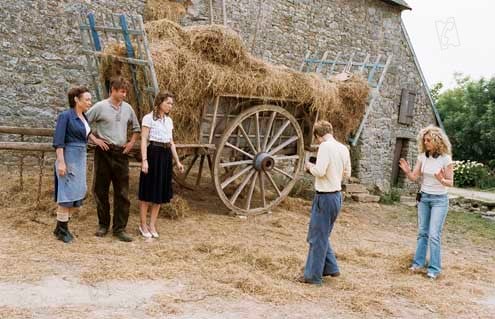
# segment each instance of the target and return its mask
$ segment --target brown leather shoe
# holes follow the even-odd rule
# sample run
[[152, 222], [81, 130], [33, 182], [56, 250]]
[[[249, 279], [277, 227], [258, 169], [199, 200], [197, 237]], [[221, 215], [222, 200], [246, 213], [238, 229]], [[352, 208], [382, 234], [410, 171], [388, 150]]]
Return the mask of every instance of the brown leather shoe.
[[125, 232], [123, 231], [119, 231], [121, 232], [115, 233], [112, 235], [114, 236], [121, 241], [126, 242], [132, 242], [133, 240], [133, 238]]
[[308, 280], [302, 275], [298, 277], [297, 276], [296, 281], [297, 281], [301, 283], [310, 284], [320, 286], [323, 284], [320, 282], [315, 282]]
[[99, 229], [95, 232], [95, 236], [100, 237], [104, 237], [108, 232], [108, 228], [105, 227], [100, 225], [98, 228]]

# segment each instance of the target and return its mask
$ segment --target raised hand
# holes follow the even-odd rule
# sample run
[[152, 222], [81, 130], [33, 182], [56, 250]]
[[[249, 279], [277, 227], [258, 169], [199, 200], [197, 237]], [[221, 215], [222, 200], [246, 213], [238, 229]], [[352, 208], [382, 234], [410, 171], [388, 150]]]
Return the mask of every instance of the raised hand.
[[403, 170], [406, 175], [410, 173], [411, 172], [411, 168], [409, 164], [404, 158], [400, 158], [399, 163], [399, 167]]

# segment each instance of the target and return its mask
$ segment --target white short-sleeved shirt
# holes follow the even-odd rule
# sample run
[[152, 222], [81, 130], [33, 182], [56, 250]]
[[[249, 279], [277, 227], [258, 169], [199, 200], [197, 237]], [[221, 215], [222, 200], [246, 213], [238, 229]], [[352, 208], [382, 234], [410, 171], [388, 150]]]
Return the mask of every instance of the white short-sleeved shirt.
[[163, 143], [168, 143], [172, 141], [173, 121], [169, 116], [163, 116], [163, 118], [159, 118], [156, 120], [153, 119], [153, 113], [149, 113], [144, 116], [142, 120], [142, 127], [149, 127], [150, 131], [148, 140]]
[[438, 181], [434, 174], [441, 170], [443, 168], [447, 168], [452, 162], [451, 156], [446, 154], [439, 156], [436, 159], [432, 156], [427, 157], [424, 152], [418, 156], [418, 160], [421, 164], [421, 169], [423, 180], [421, 186], [421, 191], [428, 194], [439, 195], [447, 194], [447, 188]]

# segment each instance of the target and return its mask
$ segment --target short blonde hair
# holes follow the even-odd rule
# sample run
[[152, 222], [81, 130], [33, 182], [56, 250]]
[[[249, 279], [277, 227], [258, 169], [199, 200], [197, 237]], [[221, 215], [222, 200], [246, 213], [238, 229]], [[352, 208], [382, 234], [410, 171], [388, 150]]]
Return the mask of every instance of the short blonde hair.
[[417, 137], [418, 149], [420, 153], [426, 153], [426, 148], [424, 144], [424, 137], [428, 135], [432, 140], [432, 144], [434, 148], [433, 152], [439, 155], [444, 155], [446, 154], [451, 155], [451, 144], [447, 136], [441, 128], [431, 125], [427, 127], [422, 129], [421, 129]]
[[327, 134], [333, 134], [333, 128], [330, 122], [324, 120], [320, 120], [315, 123], [313, 129], [313, 133], [315, 137], [317, 136], [322, 137]]

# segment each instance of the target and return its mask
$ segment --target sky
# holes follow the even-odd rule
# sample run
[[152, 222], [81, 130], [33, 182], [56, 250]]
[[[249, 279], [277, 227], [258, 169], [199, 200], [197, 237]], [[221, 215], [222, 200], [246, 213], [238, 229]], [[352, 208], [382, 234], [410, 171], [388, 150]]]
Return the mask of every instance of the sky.
[[429, 86], [431, 87], [438, 82], [442, 82], [447, 89], [455, 86], [453, 72], [460, 72], [474, 79], [484, 78], [495, 76], [495, 0], [472, 0], [468, 1], [454, 0], [405, 0], [413, 10], [406, 10], [402, 12], [402, 17], [420, 64]]

